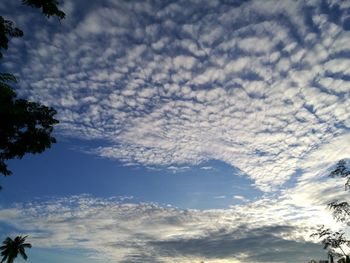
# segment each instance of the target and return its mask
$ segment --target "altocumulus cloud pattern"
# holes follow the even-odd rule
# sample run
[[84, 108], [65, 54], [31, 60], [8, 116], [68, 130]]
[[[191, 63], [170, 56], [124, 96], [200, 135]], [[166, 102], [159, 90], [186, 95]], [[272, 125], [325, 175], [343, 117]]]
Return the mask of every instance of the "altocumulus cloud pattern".
[[[88, 5], [83, 1], [67, 1], [63, 7], [67, 13], [67, 20], [56, 30], [50, 31], [40, 23], [33, 23], [35, 17], [19, 15], [18, 20], [24, 25], [30, 22], [31, 30], [24, 28], [25, 32], [39, 32], [29, 36], [25, 46], [27, 61], [18, 73], [21, 77], [22, 94], [58, 108], [61, 122], [59, 129], [62, 134], [80, 138], [105, 140], [105, 146], [88, 150], [95, 154], [120, 160], [127, 164], [160, 165], [165, 166], [174, 165], [195, 164], [212, 159], [220, 160], [240, 169], [252, 179], [261, 190], [270, 191], [285, 183], [298, 168], [309, 167], [305, 160], [324, 146], [336, 140], [349, 141], [348, 133], [350, 125], [350, 85], [350, 51], [347, 44], [350, 39], [350, 7], [348, 1], [112, 1], [103, 0]], [[22, 43], [12, 50], [12, 61], [6, 64], [8, 70], [16, 70]]]
[[[122, 161], [126, 164], [167, 167], [178, 169], [214, 159], [227, 163], [241, 170], [264, 194], [260, 200], [233, 206], [226, 210], [183, 210], [150, 204], [127, 204], [119, 200], [79, 196], [22, 204], [0, 210], [0, 222], [30, 234], [36, 244], [42, 247], [63, 247], [86, 249], [91, 257], [126, 262], [213, 262], [292, 262], [287, 257], [303, 262], [320, 247], [310, 242], [310, 229], [318, 223], [336, 227], [324, 205], [331, 199], [347, 200], [348, 196], [343, 190], [343, 183], [323, 179], [337, 160], [350, 157], [350, 99], [350, 2], [325, 0], [295, 1], [211, 1], [121, 1], [107, 0], [93, 1], [64, 1], [63, 8], [68, 15], [61, 25], [43, 23], [36, 14], [13, 11], [6, 16], [18, 22], [27, 34], [24, 41], [14, 41], [3, 66], [10, 72], [17, 72], [21, 80], [19, 90], [21, 94], [55, 107], [59, 112], [58, 135], [99, 141], [103, 146], [87, 149], [89, 153]], [[0, 4], [0, 10], [9, 10], [15, 1]], [[293, 184], [288, 180], [296, 174]]]

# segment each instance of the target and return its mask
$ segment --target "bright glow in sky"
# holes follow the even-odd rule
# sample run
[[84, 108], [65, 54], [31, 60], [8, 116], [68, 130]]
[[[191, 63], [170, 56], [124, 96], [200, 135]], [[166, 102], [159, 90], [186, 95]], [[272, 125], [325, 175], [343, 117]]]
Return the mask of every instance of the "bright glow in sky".
[[55, 131], [58, 143], [47, 152], [9, 163], [14, 175], [1, 181], [4, 189], [0, 194], [0, 236], [27, 234], [34, 247], [28, 254], [32, 262], [202, 262], [306, 262], [313, 258], [324, 259], [327, 253], [309, 236], [318, 224], [339, 228], [324, 205], [335, 199], [349, 199], [341, 180], [327, 178], [327, 174], [339, 159], [350, 159], [350, 1], [332, 0], [285, 1], [281, 0], [222, 1], [210, 0], [97, 1], [66, 0], [60, 3], [67, 17], [60, 24], [54, 19], [47, 20], [36, 10], [20, 6], [20, 1], [0, 2], [1, 15], [15, 21], [25, 34], [24, 38], [12, 40], [1, 66], [1, 71], [16, 72], [20, 79], [18, 91], [22, 96], [57, 108], [60, 122]]

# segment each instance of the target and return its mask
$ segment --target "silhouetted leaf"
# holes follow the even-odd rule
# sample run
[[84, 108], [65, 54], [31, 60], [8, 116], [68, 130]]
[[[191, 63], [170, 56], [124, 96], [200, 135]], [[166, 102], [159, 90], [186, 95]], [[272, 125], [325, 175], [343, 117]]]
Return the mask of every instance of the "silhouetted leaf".
[[58, 8], [59, 2], [60, 1], [54, 0], [22, 0], [22, 3], [29, 6], [37, 8], [41, 8], [42, 12], [43, 13], [48, 17], [52, 16], [56, 16], [60, 19], [62, 19], [65, 17], [65, 13], [61, 10]]
[[[22, 37], [23, 35], [23, 31], [16, 27], [14, 27], [14, 23], [12, 21], [4, 19], [1, 15], [0, 18], [0, 50], [3, 49], [7, 50], [8, 48], [9, 37]], [[0, 51], [0, 58], [4, 57], [3, 56], [3, 55]]]

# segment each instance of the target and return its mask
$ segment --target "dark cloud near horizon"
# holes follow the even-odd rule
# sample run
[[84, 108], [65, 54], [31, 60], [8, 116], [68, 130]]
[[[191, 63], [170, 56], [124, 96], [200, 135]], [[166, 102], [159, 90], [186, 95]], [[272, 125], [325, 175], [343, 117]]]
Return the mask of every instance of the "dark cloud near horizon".
[[[235, 210], [185, 210], [163, 207], [147, 203], [139, 204], [121, 203], [115, 200], [82, 196], [73, 196], [53, 200], [18, 204], [11, 208], [0, 210], [1, 220], [1, 226], [7, 225], [14, 231], [29, 234], [33, 243], [42, 248], [59, 248], [82, 249], [89, 255], [95, 258], [121, 262], [137, 263], [142, 262], [191, 262], [195, 261], [214, 262], [218, 260], [235, 260], [239, 262], [303, 262], [315, 257], [322, 258], [324, 254], [321, 245], [308, 242], [302, 237], [310, 230], [305, 224], [297, 221], [286, 224], [281, 224], [276, 216], [267, 220], [262, 218], [261, 212], [250, 206], [237, 206]], [[247, 211], [252, 217], [244, 219], [243, 211]], [[271, 203], [264, 208], [269, 209], [275, 205]], [[276, 207], [277, 211], [282, 211], [283, 207]]]
[[229, 232], [225, 229], [197, 238], [185, 240], [181, 239], [177, 240], [154, 242], [148, 244], [155, 247], [159, 254], [172, 257], [181, 255], [185, 257], [192, 256], [205, 259], [239, 259], [243, 262], [283, 262], [287, 263], [294, 262], [306, 262], [310, 259], [310, 255], [320, 254], [320, 245], [303, 241], [298, 241], [288, 240], [281, 238], [281, 234], [290, 234], [290, 232], [298, 231], [297, 228], [285, 225], [266, 226], [252, 229], [246, 225], [242, 225], [234, 230], [236, 231]]

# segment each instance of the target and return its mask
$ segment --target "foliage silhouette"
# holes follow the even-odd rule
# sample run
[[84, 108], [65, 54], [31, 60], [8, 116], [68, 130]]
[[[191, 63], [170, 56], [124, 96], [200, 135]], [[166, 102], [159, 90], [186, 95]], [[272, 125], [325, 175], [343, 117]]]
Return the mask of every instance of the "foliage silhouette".
[[[350, 263], [350, 259], [348, 255], [344, 251], [344, 246], [350, 247], [350, 240], [346, 239], [344, 231], [337, 231], [335, 232], [328, 228], [322, 226], [315, 232], [311, 236], [320, 238], [324, 248], [328, 250], [329, 255], [333, 256], [342, 257], [343, 263]], [[335, 219], [340, 222], [350, 225], [350, 207], [349, 203], [344, 201], [341, 202], [337, 200], [328, 204], [328, 207], [332, 210], [332, 214]], [[350, 170], [346, 166], [345, 160], [340, 160], [337, 164], [336, 168], [328, 175], [331, 177], [337, 177], [346, 178], [345, 190], [348, 190], [350, 185]], [[343, 254], [336, 253], [338, 248]]]
[[350, 169], [349, 171], [346, 167], [346, 163], [345, 160], [340, 160], [337, 164], [337, 165], [336, 169], [331, 172], [329, 176], [335, 178], [333, 177], [338, 177], [347, 178], [347, 180], [345, 184], [345, 189], [346, 191], [349, 187], [350, 181]]
[[[23, 35], [23, 31], [18, 28], [14, 27], [14, 23], [12, 21], [4, 19], [1, 15], [0, 18], [0, 49], [4, 49], [7, 50], [8, 48], [8, 46], [9, 38], [14, 37], [22, 37]], [[0, 50], [0, 58], [4, 57], [3, 56], [2, 52]]]
[[38, 103], [32, 102], [22, 99], [17, 99], [15, 92], [11, 89], [5, 86], [0, 81], [0, 118], [1, 122], [0, 131], [0, 172], [6, 175], [10, 175], [12, 171], [9, 171], [5, 162], [7, 160], [15, 158], [22, 158], [25, 153], [40, 153], [51, 146], [51, 144], [57, 142], [51, 135], [54, 123], [55, 124], [59, 122], [53, 117], [57, 112], [52, 108], [41, 105]]
[[345, 257], [346, 255], [342, 247], [343, 245], [347, 245], [347, 247], [350, 243], [350, 241], [345, 238], [344, 235], [345, 233], [341, 231], [334, 232], [330, 229], [323, 226], [316, 230], [318, 231], [310, 236], [314, 237], [318, 237], [321, 241], [324, 246], [323, 248], [329, 250], [329, 254], [333, 256], [334, 255], [340, 256], [339, 255], [339, 254], [335, 252], [336, 249], [340, 249]]
[[26, 247], [27, 248], [31, 248], [33, 246], [29, 243], [25, 243], [25, 238], [26, 240], [27, 236], [17, 236], [16, 238], [12, 240], [9, 236], [3, 242], [3, 246], [0, 247], [1, 254], [2, 258], [1, 263], [5, 262], [8, 263], [13, 263], [16, 257], [17, 257], [19, 253], [23, 259], [26, 260], [28, 258], [25, 252]]
[[36, 8], [40, 8], [42, 9], [42, 13], [46, 15], [48, 17], [52, 16], [56, 16], [60, 19], [62, 19], [65, 17], [65, 13], [63, 11], [58, 8], [59, 2], [60, 1], [54, 0], [22, 0], [22, 3], [29, 6]]
[[[0, 73], [0, 167], [0, 173], [6, 176], [11, 175], [11, 171], [7, 167], [6, 161], [15, 158], [21, 158], [27, 153], [33, 154], [42, 152], [56, 142], [55, 138], [51, 136], [53, 130], [53, 126], [59, 122], [53, 116], [57, 113], [53, 108], [42, 105], [40, 103], [28, 101], [24, 99], [18, 99], [16, 93], [11, 85], [17, 83], [16, 77], [9, 73]], [[23, 36], [23, 31], [14, 26], [14, 22], [7, 20], [0, 16], [0, 58], [3, 58], [2, 49], [7, 50], [10, 38]], [[56, 16], [60, 19], [65, 18], [65, 13], [57, 7], [59, 3], [57, 0], [22, 0], [22, 4], [36, 8], [40, 8], [43, 14], [48, 17], [52, 16]]]

